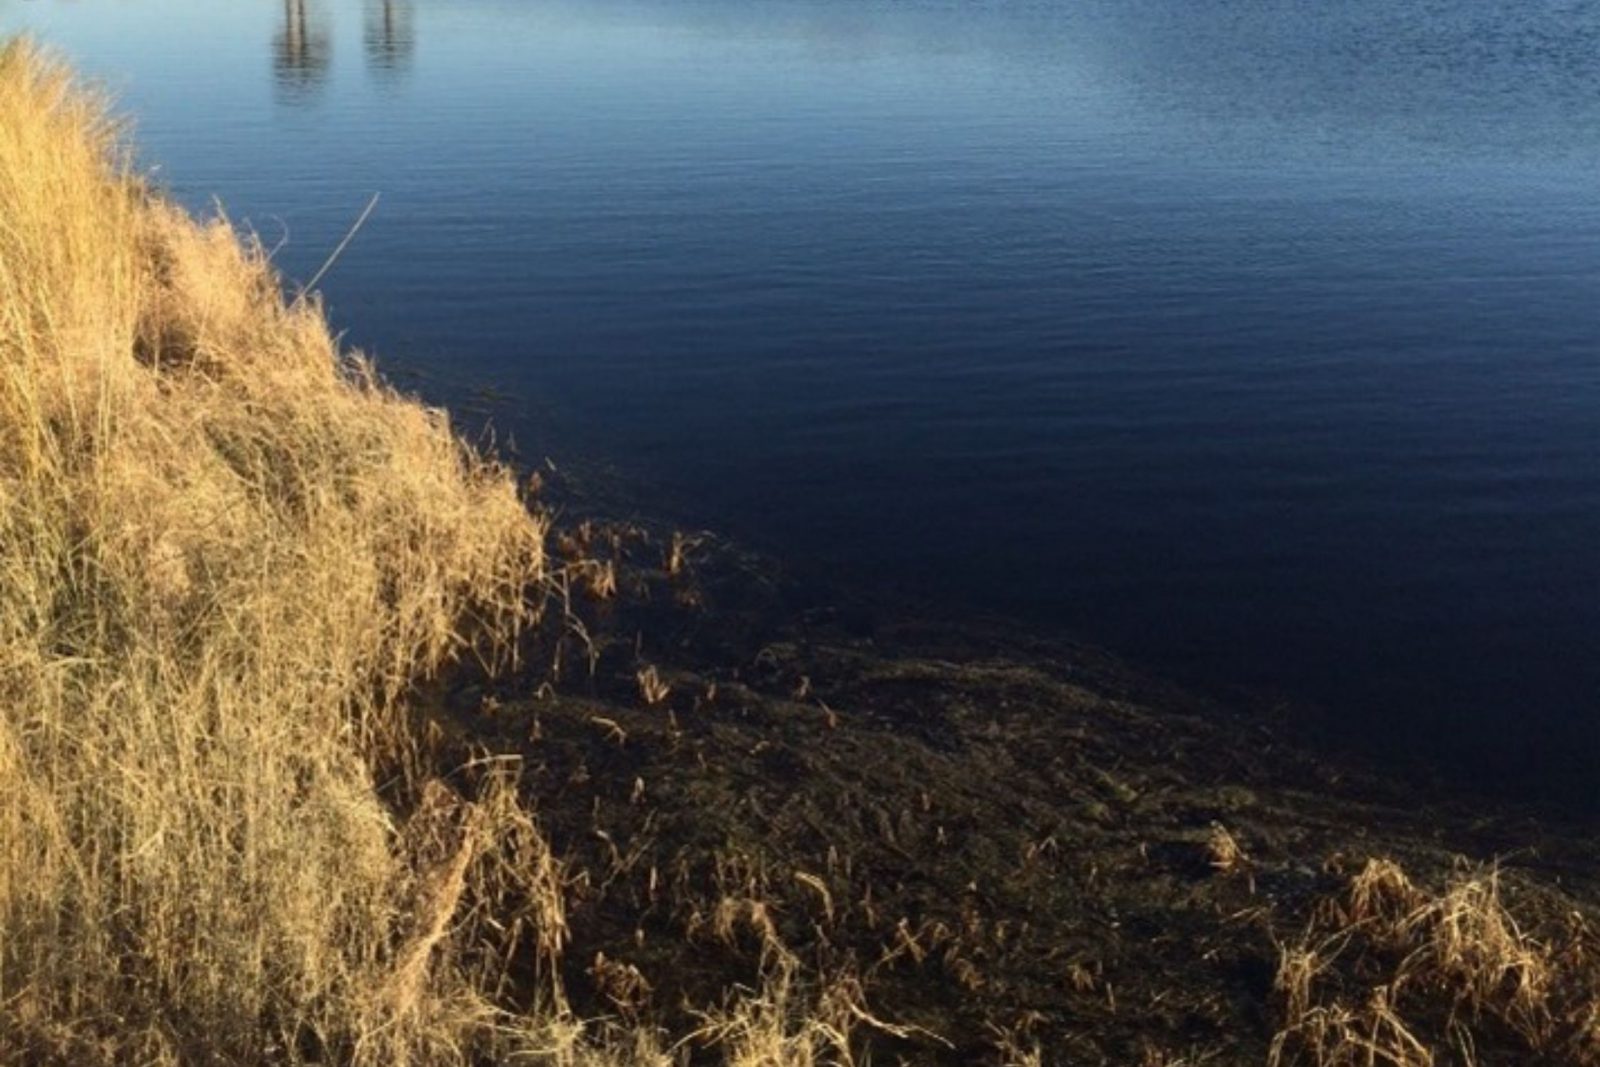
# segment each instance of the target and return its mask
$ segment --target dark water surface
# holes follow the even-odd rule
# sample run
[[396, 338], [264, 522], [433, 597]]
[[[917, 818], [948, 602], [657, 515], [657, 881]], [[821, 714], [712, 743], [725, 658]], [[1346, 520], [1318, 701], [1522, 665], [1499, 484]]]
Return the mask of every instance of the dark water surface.
[[490, 385], [517, 398], [499, 424], [560, 454], [606, 458], [651, 491], [804, 562], [959, 604], [1033, 617], [1169, 669], [1293, 694], [1381, 750], [1430, 753], [1437, 763], [1588, 788], [1600, 741], [1600, 2], [1478, 0], [392, 0], [0, 0], [0, 27], [29, 28], [118, 89], [166, 183], [196, 205], [214, 195], [261, 231], [290, 275], [310, 277], [375, 191], [381, 206], [324, 284], [337, 322], [393, 365], [426, 369], [425, 392], [448, 403]]

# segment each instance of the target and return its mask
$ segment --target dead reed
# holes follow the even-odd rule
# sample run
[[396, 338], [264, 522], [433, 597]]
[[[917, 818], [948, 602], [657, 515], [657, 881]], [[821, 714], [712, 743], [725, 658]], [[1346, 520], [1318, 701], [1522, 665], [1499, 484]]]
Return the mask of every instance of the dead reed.
[[1276, 986], [1283, 1003], [1284, 1023], [1271, 1048], [1271, 1065], [1307, 1064], [1316, 1067], [1432, 1067], [1437, 1064], [1475, 1065], [1484, 1046], [1508, 1047], [1531, 1062], [1589, 1067], [1600, 1062], [1600, 975], [1595, 966], [1596, 941], [1576, 912], [1532, 934], [1504, 902], [1500, 871], [1460, 869], [1436, 892], [1420, 887], [1393, 861], [1373, 858], [1351, 879], [1344, 894], [1323, 901], [1301, 939], [1282, 948]]

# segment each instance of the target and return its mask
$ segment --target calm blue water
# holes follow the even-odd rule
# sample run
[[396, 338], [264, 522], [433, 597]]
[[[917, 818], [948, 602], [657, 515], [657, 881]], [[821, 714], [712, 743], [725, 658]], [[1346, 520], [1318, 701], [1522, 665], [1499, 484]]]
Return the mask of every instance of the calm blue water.
[[0, 0], [0, 26], [31, 29], [117, 89], [164, 181], [192, 204], [216, 196], [260, 231], [291, 276], [310, 276], [375, 191], [380, 207], [324, 284], [336, 321], [393, 366], [425, 369], [424, 390], [447, 403], [488, 385], [510, 393], [498, 425], [557, 455], [613, 461], [643, 492], [814, 565], [958, 605], [1029, 616], [1171, 670], [1288, 693], [1375, 745], [1496, 773], [1586, 781], [1600, 750], [1600, 4], [1586, 0], [474, 0], [34, 0]]

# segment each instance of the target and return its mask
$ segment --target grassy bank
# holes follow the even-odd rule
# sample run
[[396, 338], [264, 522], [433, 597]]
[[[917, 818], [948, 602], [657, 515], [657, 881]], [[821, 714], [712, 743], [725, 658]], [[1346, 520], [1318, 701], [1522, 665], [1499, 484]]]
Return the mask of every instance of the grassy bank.
[[433, 698], [451, 673], [539, 687], [546, 673], [516, 670], [553, 600], [561, 635], [577, 624], [557, 594], [600, 567], [590, 559], [547, 568], [546, 524], [509, 471], [463, 445], [445, 414], [390, 391], [359, 356], [340, 352], [314, 297], [286, 296], [261, 247], [221, 219], [195, 220], [141, 181], [103, 101], [26, 41], [0, 52], [0, 797], [0, 1062], [11, 1064], [432, 1064], [520, 1062], [605, 1065], [666, 1062], [663, 1046], [686, 1035], [728, 1064], [807, 1064], [830, 1045], [843, 1057], [856, 1003], [847, 992], [801, 1003], [791, 967], [770, 971], [771, 983], [707, 1006], [681, 1034], [667, 1035], [640, 1019], [581, 1021], [567, 1005], [566, 903], [573, 878], [534, 823], [516, 754], [440, 744], [449, 719]]
[[139, 180], [100, 101], [26, 43], [0, 57], [0, 1064], [490, 1064], [807, 1067], [826, 1063], [1248, 1065], [1600, 1064], [1600, 867], [1589, 826], [1561, 826], [1325, 763], [1243, 719], [1082, 649], [964, 620], [951, 627], [798, 593], [771, 564], [714, 539], [612, 523], [549, 524], [512, 472], [463, 446], [445, 414], [398, 395], [336, 344], [314, 298], [287, 297], [260, 248], [223, 221], [192, 219]]
[[536, 611], [528, 593], [543, 577], [543, 531], [507, 473], [464, 450], [443, 415], [388, 392], [360, 360], [340, 355], [314, 300], [286, 302], [261, 251], [221, 221], [195, 222], [135, 178], [102, 104], [27, 44], [11, 44], [0, 61], [0, 794], [0, 1060], [121, 1063], [275, 1059], [451, 1062], [490, 1035], [495, 945], [471, 899], [491, 890], [480, 854], [525, 846], [513, 812], [483, 804], [454, 812], [408, 758], [407, 694], [416, 682], [464, 655], [503, 661]]

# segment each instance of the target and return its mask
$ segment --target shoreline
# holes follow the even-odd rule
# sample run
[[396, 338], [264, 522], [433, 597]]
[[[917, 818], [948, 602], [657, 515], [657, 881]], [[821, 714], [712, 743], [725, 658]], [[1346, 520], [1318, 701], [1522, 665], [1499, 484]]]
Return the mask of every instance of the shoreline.
[[[869, 1028], [868, 1048], [912, 1062], [1260, 1063], [1300, 1039], [1281, 991], [1283, 958], [1368, 870], [1395, 864], [1436, 892], [1486, 877], [1547, 924], [1566, 908], [1600, 905], [1600, 863], [1591, 858], [1588, 827], [1520, 804], [1465, 797], [1306, 748], [1261, 721], [1092, 651], [1014, 626], [953, 625], [842, 604], [787, 584], [780, 564], [709, 536], [676, 569], [673, 529], [589, 520], [555, 534], [573, 574], [573, 609], [586, 636], [554, 688], [539, 694], [477, 682], [440, 699], [460, 751], [516, 752], [533, 771], [524, 788], [557, 847], [601, 886], [573, 904], [569, 987], [582, 1014], [665, 1018], [668, 1032], [692, 1026], [673, 1004], [699, 1004], [761, 980], [774, 945], [815, 975], [852, 968], [888, 1029]], [[1337, 1005], [1381, 966], [1373, 955], [1327, 962]], [[1424, 998], [1407, 1023], [1445, 1048], [1451, 1008]], [[759, 931], [714, 927], [730, 898], [760, 908]], [[590, 583], [596, 558], [609, 576], [600, 589]], [[1503, 1034], [1477, 1035], [1485, 1054]]]
[[341, 349], [316, 299], [288, 299], [264, 249], [225, 220], [190, 217], [135, 175], [103, 107], [60, 64], [21, 41], [0, 50], [0, 582], [0, 848], [0, 1061], [67, 1067], [192, 1064], [615, 1067], [1106, 1064], [1432, 1067], [1449, 1063], [1600, 1064], [1600, 868], [1590, 824], [1535, 820], [1517, 807], [1457, 804], [1414, 784], [1321, 757], [1253, 720], [1082, 646], [965, 618], [958, 624], [794, 582], [779, 561], [710, 534], [561, 514], [531, 481], [465, 442], [447, 413], [392, 390], [369, 361]]
[[[582, 522], [640, 527], [665, 537], [675, 530], [696, 532], [784, 577], [790, 599], [868, 617], [922, 618], [932, 627], [951, 633], [970, 630], [974, 640], [998, 635], [1013, 648], [1034, 644], [1117, 665], [1128, 678], [1140, 677], [1151, 690], [1179, 694], [1182, 701], [1208, 705], [1216, 715], [1269, 729], [1284, 742], [1357, 776], [1399, 778], [1411, 783], [1412, 791], [1469, 810], [1479, 804], [1498, 810], [1518, 810], [1557, 822], [1582, 823], [1600, 815], [1600, 793], [1587, 789], [1573, 774], [1544, 775], [1522, 763], [1502, 777], [1488, 777], [1489, 768], [1475, 764], [1453, 767], [1427, 751], [1391, 751], [1381, 743], [1356, 739], [1337, 707], [1318, 705], [1276, 685], [1243, 683], [1200, 670], [1145, 660], [1059, 622], [897, 587], [883, 587], [840, 576], [823, 562], [796, 558], [756, 531], [727, 527], [680, 495], [657, 500], [643, 475], [622, 470], [617, 459], [583, 454], [532, 463], [526, 450], [515, 450], [508, 459], [527, 474], [538, 473], [545, 486], [542, 501], [557, 521], [570, 526]], [[485, 406], [471, 413], [479, 432], [491, 432], [498, 414], [512, 417], [513, 396], [497, 392], [501, 412]]]

